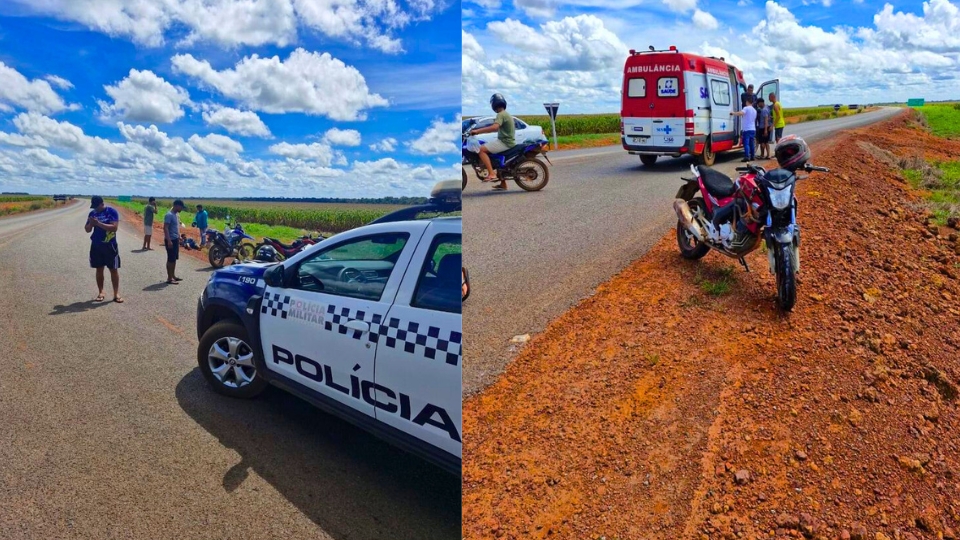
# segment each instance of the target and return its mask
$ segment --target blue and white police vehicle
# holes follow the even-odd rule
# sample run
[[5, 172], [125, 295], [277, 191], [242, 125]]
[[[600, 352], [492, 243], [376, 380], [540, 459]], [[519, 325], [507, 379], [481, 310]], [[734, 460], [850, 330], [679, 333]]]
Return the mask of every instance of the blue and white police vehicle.
[[415, 218], [424, 214], [435, 216], [461, 210], [460, 184], [456, 181], [438, 183], [426, 204], [398, 210], [370, 224], [335, 235], [282, 262], [271, 264], [238, 264], [214, 272], [198, 300], [198, 366], [214, 390], [230, 397], [253, 398], [271, 384], [294, 394], [458, 475], [461, 462], [461, 381], [462, 345], [461, 302], [467, 291], [461, 253], [462, 223], [460, 217]]

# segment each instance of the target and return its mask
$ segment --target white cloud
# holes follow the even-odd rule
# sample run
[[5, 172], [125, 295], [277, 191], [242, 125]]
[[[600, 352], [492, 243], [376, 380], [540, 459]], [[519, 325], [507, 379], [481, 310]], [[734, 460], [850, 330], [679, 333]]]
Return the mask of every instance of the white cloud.
[[[46, 80], [35, 79], [31, 81], [24, 77], [20, 72], [0, 61], [0, 108], [9, 111], [15, 108], [47, 114], [80, 108], [78, 105], [68, 105]], [[57, 77], [61, 81], [66, 81]]]
[[719, 24], [716, 18], [709, 13], [696, 8], [691, 21], [697, 28], [709, 30], [713, 30], [718, 28]]
[[205, 163], [204, 159], [196, 150], [180, 137], [170, 137], [165, 133], [161, 131], [154, 125], [147, 127], [130, 125], [119, 122], [118, 127], [122, 136], [129, 141], [136, 143], [149, 150], [175, 161], [184, 161], [196, 165]]
[[683, 13], [685, 13], [696, 8], [698, 0], [662, 0], [663, 4], [667, 6], [671, 10]]
[[206, 124], [221, 126], [229, 132], [240, 135], [267, 138], [272, 138], [270, 130], [255, 112], [240, 110], [233, 108], [216, 105], [205, 105], [202, 117]]
[[71, 82], [63, 78], [56, 75], [46, 75], [45, 79], [53, 85], [61, 89], [66, 90], [73, 88], [74, 86]]
[[323, 136], [323, 141], [332, 146], [359, 146], [361, 143], [361, 136], [360, 132], [352, 129], [346, 129], [330, 128]]
[[206, 61], [198, 60], [189, 54], [176, 55], [172, 59], [175, 70], [195, 78], [229, 98], [239, 101], [249, 108], [270, 113], [300, 112], [344, 121], [365, 119], [365, 111], [374, 107], [387, 106], [387, 100], [369, 91], [364, 77], [357, 69], [326, 53], [319, 54], [298, 48], [283, 61], [277, 56], [262, 58], [256, 55], [244, 58], [232, 69], [216, 70]]
[[269, 147], [268, 151], [273, 154], [296, 160], [306, 160], [314, 162], [323, 167], [329, 167], [339, 157], [330, 146], [324, 143], [318, 143], [304, 144], [302, 143], [294, 144], [282, 142]]
[[461, 121], [458, 118], [451, 122], [445, 122], [441, 117], [433, 120], [431, 124], [420, 137], [408, 144], [412, 152], [416, 154], [425, 155], [453, 154], [457, 152], [459, 148], [455, 141], [459, 140], [460, 134]]
[[59, 0], [11, 0], [31, 12], [79, 23], [91, 29], [113, 36], [129, 38], [139, 44], [154, 47], [162, 45], [171, 35], [181, 37], [179, 45], [191, 45], [197, 42], [208, 42], [226, 47], [274, 45], [282, 47], [298, 42], [298, 28], [302, 27], [329, 37], [355, 44], [363, 44], [383, 52], [394, 53], [402, 51], [402, 44], [394, 32], [415, 21], [427, 19], [447, 6], [446, 2], [431, 0], [407, 0], [405, 7], [393, 0]]
[[243, 147], [241, 143], [223, 135], [215, 134], [209, 134], [203, 137], [195, 134], [188, 139], [189, 144], [198, 151], [204, 154], [225, 157], [234, 157], [243, 152]]
[[102, 116], [106, 119], [116, 118], [136, 122], [170, 123], [184, 116], [183, 105], [191, 104], [188, 92], [182, 88], [175, 86], [148, 70], [140, 71], [131, 68], [128, 76], [114, 85], [103, 86], [106, 92], [113, 100], [113, 104], [99, 100]]
[[369, 145], [370, 149], [376, 152], [394, 152], [398, 143], [397, 139], [390, 137], [388, 137], [376, 143]]

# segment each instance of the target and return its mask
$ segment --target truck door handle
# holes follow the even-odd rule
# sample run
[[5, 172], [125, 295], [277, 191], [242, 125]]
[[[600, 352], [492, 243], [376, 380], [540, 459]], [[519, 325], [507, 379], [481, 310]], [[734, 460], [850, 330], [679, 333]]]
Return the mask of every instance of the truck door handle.
[[370, 332], [370, 324], [366, 322], [359, 320], [351, 320], [344, 325], [347, 329], [357, 330], [363, 332]]

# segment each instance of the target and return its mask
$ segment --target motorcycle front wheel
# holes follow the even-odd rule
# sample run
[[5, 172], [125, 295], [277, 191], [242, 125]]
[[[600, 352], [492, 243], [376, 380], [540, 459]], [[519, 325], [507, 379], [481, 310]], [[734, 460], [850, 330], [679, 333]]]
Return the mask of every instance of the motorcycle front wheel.
[[242, 261], [247, 261], [251, 260], [255, 257], [257, 248], [252, 243], [246, 242], [242, 242], [238, 248], [237, 258]]
[[549, 171], [546, 165], [541, 160], [534, 158], [527, 158], [522, 161], [514, 168], [513, 172], [514, 180], [523, 190], [530, 191], [538, 191], [544, 188], [547, 184], [549, 180]]
[[793, 252], [791, 245], [777, 242], [774, 246], [774, 258], [776, 270], [777, 298], [777, 303], [779, 308], [784, 311], [791, 311], [795, 305], [796, 299], [796, 281], [795, 264]]
[[214, 244], [209, 248], [208, 255], [208, 260], [213, 268], [223, 268], [226, 256], [226, 250], [218, 244]]
[[462, 190], [466, 188], [467, 182], [467, 177], [466, 173], [464, 169], [462, 169]]

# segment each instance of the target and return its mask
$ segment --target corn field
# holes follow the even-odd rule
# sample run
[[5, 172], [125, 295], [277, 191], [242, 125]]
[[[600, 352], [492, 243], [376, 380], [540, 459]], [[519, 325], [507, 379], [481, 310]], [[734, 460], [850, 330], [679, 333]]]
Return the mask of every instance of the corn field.
[[[363, 205], [345, 204], [341, 206], [333, 204], [323, 204], [321, 208], [310, 208], [305, 204], [292, 204], [288, 207], [274, 203], [257, 206], [246, 202], [241, 205], [233, 206], [201, 203], [211, 219], [226, 219], [229, 215], [231, 222], [250, 223], [290, 227], [298, 229], [336, 233], [359, 227], [392, 211], [396, 207], [388, 205]], [[163, 213], [173, 202], [168, 200], [158, 200], [159, 207]], [[194, 209], [194, 201], [186, 201], [188, 206], [184, 214], [192, 216]], [[146, 199], [137, 199], [136, 203], [145, 204]]]
[[50, 198], [43, 196], [19, 195], [0, 195], [0, 203], [21, 202], [42, 201]]
[[[590, 115], [571, 115], [567, 116], [559, 115], [556, 121], [558, 136], [619, 133], [620, 127], [620, 114], [592, 114]], [[796, 118], [792, 123], [799, 121], [807, 121], [830, 117], [834, 111], [833, 107], [805, 107], [801, 108], [784, 108], [784, 118]], [[552, 136], [549, 115], [521, 115], [520, 118], [528, 124], [540, 126], [548, 138]], [[844, 112], [848, 109], [844, 105], [840, 112]]]

